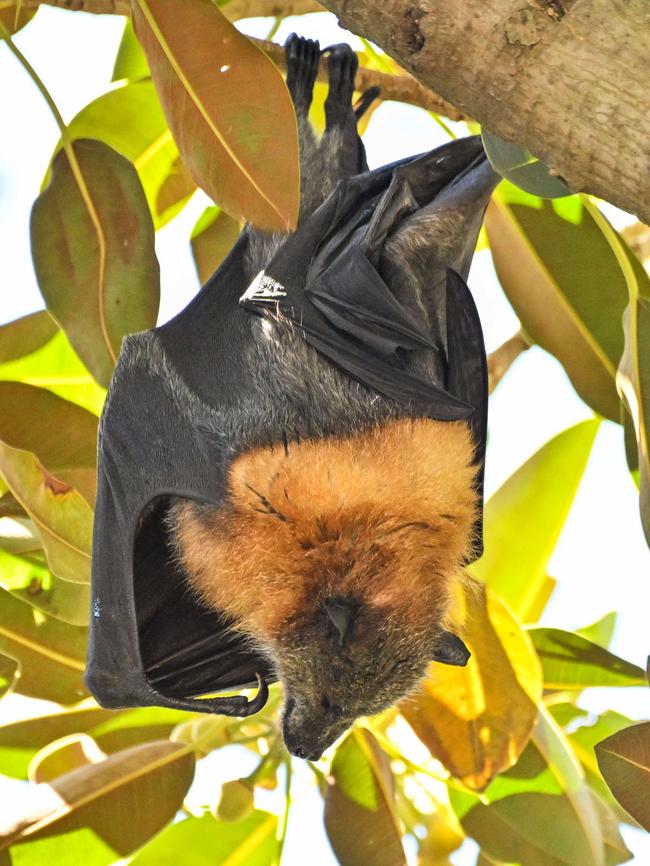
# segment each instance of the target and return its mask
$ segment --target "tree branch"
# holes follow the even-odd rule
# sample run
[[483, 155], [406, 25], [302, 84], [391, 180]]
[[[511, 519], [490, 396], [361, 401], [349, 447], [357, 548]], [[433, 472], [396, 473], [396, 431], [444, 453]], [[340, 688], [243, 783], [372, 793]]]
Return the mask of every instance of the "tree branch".
[[[360, 67], [355, 80], [355, 90], [362, 92], [373, 86], [378, 86], [381, 92], [379, 97], [383, 100], [392, 100], [414, 105], [444, 116], [452, 120], [468, 120], [468, 116], [421, 84], [409, 74], [395, 76]], [[286, 69], [284, 49], [281, 45], [257, 39], [251, 39], [268, 54], [279, 68]], [[317, 78], [322, 81], [327, 79], [327, 58], [322, 58]]]
[[491, 394], [517, 358], [525, 351], [530, 348], [532, 344], [529, 339], [521, 329], [507, 340], [487, 357], [488, 377], [488, 385], [489, 393]]
[[[418, 106], [456, 121], [469, 119], [467, 115], [424, 86], [408, 73], [395, 76], [364, 68], [359, 68], [355, 86], [357, 91], [362, 92], [373, 86], [380, 87], [382, 100], [392, 100]], [[232, 0], [221, 8], [225, 15], [231, 20], [257, 16], [297, 15], [325, 10], [314, 0]], [[35, 8], [43, 4], [74, 11], [82, 11], [98, 14], [130, 14], [130, 0], [23, 0], [23, 8]], [[278, 67], [286, 69], [284, 50], [279, 44], [257, 39], [251, 39], [270, 56]], [[323, 59], [319, 68], [318, 80], [327, 80], [327, 60]]]
[[[315, 0], [268, 0], [232, 0], [220, 9], [231, 21], [249, 17], [257, 17], [297, 15], [323, 11], [323, 7]], [[130, 15], [131, 0], [23, 0], [22, 4], [23, 8], [35, 8], [43, 4], [74, 11], [83, 11], [98, 14], [109, 14]]]
[[340, 17], [342, 25], [376, 43], [415, 77], [504, 139], [526, 147], [568, 183], [572, 190], [591, 192], [650, 222], [650, 114], [647, 110], [650, 45], [650, 5], [647, 0], [556, 0], [552, 5], [542, 0], [386, 0], [382, 0], [380, 12], [376, 0], [323, 0], [323, 4]]

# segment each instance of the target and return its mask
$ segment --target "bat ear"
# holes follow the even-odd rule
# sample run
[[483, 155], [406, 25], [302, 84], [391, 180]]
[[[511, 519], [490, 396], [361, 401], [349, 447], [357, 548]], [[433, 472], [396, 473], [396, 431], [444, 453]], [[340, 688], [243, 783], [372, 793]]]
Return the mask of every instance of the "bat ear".
[[342, 646], [345, 640], [351, 626], [358, 613], [359, 608], [359, 604], [356, 599], [348, 598], [327, 598], [324, 603], [324, 609], [328, 617], [333, 624], [339, 636], [339, 645]]
[[465, 666], [471, 654], [461, 639], [450, 632], [443, 631], [437, 639], [432, 657], [432, 660], [440, 662], [445, 664], [457, 666]]

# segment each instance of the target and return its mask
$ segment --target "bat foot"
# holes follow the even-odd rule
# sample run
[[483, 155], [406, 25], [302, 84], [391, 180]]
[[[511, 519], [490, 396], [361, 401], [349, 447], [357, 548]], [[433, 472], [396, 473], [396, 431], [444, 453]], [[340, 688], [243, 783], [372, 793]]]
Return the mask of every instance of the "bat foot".
[[320, 46], [318, 41], [304, 38], [292, 33], [285, 42], [285, 51], [287, 67], [287, 74], [286, 83], [297, 111], [307, 115], [312, 99], [313, 89], [317, 74], [320, 57]]
[[329, 55], [328, 62], [328, 70], [329, 88], [325, 106], [326, 123], [328, 129], [337, 126], [345, 126], [349, 119], [354, 116], [352, 110], [352, 99], [358, 65], [358, 60], [352, 48], [347, 43], [329, 47], [326, 51]]

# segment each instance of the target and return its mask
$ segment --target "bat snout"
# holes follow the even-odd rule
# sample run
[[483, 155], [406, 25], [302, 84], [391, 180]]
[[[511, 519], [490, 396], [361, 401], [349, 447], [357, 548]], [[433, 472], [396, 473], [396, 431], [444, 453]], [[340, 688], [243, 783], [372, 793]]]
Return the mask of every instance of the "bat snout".
[[291, 697], [285, 707], [283, 722], [283, 737], [287, 751], [296, 757], [308, 760], [318, 760], [327, 748], [333, 744], [347, 726], [339, 724], [333, 727], [324, 719], [317, 716], [305, 716], [300, 712], [300, 708]]

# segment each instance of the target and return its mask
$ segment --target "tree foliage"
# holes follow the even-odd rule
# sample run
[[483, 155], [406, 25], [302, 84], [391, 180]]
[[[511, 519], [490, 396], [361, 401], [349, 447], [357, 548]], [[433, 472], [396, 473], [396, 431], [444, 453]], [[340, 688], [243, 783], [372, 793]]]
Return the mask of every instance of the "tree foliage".
[[[34, 207], [31, 226], [33, 260], [46, 309], [0, 327], [0, 698], [12, 692], [60, 704], [56, 711], [0, 726], [0, 773], [14, 780], [16, 794], [0, 826], [0, 863], [24, 866], [43, 862], [109, 864], [126, 857], [136, 866], [155, 864], [279, 863], [291, 801], [291, 764], [278, 731], [279, 693], [254, 719], [236, 720], [160, 709], [104, 710], [89, 699], [83, 685], [97, 421], [123, 335], [155, 325], [160, 294], [153, 232], [177, 217], [199, 185], [213, 200], [188, 237], [201, 279], [207, 278], [233, 245], [243, 219], [278, 231], [296, 224], [299, 193], [297, 143], [290, 99], [277, 67], [222, 15], [212, 0], [135, 0], [115, 62], [113, 85], [65, 126], [43, 83], [34, 77], [58, 120], [61, 136]], [[397, 708], [359, 723], [312, 769], [323, 800], [325, 828], [341, 866], [406, 863], [405, 838], [417, 845], [419, 866], [443, 866], [467, 836], [480, 845], [479, 864], [539, 866], [609, 866], [629, 859], [620, 823], [649, 825], [650, 728], [610, 711], [589, 718], [576, 702], [584, 688], [646, 686], [646, 671], [608, 650], [615, 614], [576, 633], [537, 625], [555, 585], [548, 568], [603, 418], [625, 425], [627, 464], [639, 487], [641, 521], [650, 543], [650, 281], [637, 257], [588, 196], [540, 197], [565, 192], [537, 160], [490, 137], [488, 151], [505, 177], [487, 214], [487, 237], [500, 281], [523, 327], [522, 347], [534, 342], [556, 357], [595, 417], [568, 429], [545, 444], [507, 480], [485, 505], [485, 556], [472, 566], [467, 592], [461, 600], [472, 657], [466, 669], [433, 665], [422, 689]], [[252, 772], [223, 786], [199, 811], [186, 809], [174, 824], [201, 760], [238, 743], [257, 759]], [[0, 33], [19, 62], [26, 62], [11, 37], [34, 15], [19, 3], [0, 3]], [[284, 815], [256, 808], [258, 792], [276, 788], [282, 778], [286, 787]], [[394, 62], [368, 45], [359, 56], [364, 70], [400, 75]], [[427, 757], [417, 763], [405, 755], [404, 743], [417, 737]]]

